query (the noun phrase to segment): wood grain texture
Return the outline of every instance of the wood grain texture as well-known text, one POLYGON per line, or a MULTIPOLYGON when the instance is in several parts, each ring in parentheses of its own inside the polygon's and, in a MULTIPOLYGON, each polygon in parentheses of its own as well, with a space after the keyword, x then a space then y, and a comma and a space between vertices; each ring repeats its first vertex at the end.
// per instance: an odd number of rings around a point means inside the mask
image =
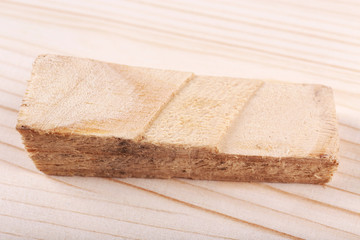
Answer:
POLYGON ((216 180, 254 182, 309 183, 323 184, 329 182, 338 165, 339 136, 332 88, 323 85, 286 83, 225 77, 201 76, 184 72, 127 66, 88 59, 56 55, 40 55, 34 62, 30 80, 18 114, 18 122, 16 128, 22 136, 25 148, 39 170, 49 175, 66 176, 86 176, 128 178, 182 178, 202 180, 216 180))
POLYGON ((50 55, 41 55, 35 61, 31 79, 28 86, 26 97, 23 103, 24 107, 19 113, 20 123, 25 119, 31 118, 30 122, 24 123, 46 130, 52 130, 64 133, 92 134, 98 136, 114 136, 125 139, 139 139, 149 127, 156 116, 186 82, 192 78, 192 73, 144 68, 113 64, 84 59, 78 59, 70 57, 50 55), (55 112, 54 108, 63 109, 55 112), (58 77, 53 78, 54 72, 58 77), (37 99, 35 104, 30 103, 37 99))
POLYGON ((0 238, 9 239, 196 239, 238 239, 246 237, 256 239, 360 239, 360 14, 360 2, 353 0, 286 1, 278 0, 270 2, 262 0, 248 1, 215 0, 183 1, 172 0, 164 1, 72 1, 18 1, 0 1, 0 173, 0 238), (174 180, 163 180, 80 178, 48 177, 37 171, 23 149, 19 134, 15 130, 17 112, 29 78, 33 59, 43 53, 71 55, 139 66, 189 71, 205 75, 223 75, 248 78, 324 84, 334 87, 340 138, 340 159, 339 169, 331 182, 324 186, 313 186, 297 184, 259 184, 174 180))

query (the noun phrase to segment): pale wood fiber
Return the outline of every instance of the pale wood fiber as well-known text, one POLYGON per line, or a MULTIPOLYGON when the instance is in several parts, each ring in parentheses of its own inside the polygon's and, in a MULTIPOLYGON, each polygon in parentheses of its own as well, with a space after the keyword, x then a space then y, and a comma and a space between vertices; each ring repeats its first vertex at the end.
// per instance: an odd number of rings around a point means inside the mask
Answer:
POLYGON ((360 52, 359 3, 353 0, 285 1, 281 0, 271 1, 256 0, 252 1, 158 1, 44 1, 0 1, 0 8, 0 224, 0 239, 239 239, 287 239, 291 238, 316 239, 359 239, 360 233, 360 84, 360 52), (138 66, 194 72, 200 75, 230 76, 264 80, 290 81, 296 83, 323 84, 333 88, 339 127, 340 144, 339 167, 331 182, 324 185, 241 183, 210 181, 133 179, 119 179, 50 177, 40 173, 24 150, 20 135, 15 130, 17 115, 30 75, 32 64, 36 56, 46 52, 65 55, 70 55, 138 66))

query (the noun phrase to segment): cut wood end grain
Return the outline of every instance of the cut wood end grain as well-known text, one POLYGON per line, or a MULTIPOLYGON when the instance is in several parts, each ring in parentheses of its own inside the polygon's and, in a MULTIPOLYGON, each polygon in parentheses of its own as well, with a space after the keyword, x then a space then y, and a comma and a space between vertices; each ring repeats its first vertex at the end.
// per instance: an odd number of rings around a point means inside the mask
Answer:
POLYGON ((292 84, 223 77, 196 76, 192 73, 127 66, 86 59, 53 55, 42 55, 37 58, 19 114, 17 128, 22 135, 27 150, 38 168, 46 174, 114 177, 185 178, 214 180, 322 183, 329 181, 338 164, 337 157, 339 142, 334 102, 331 88, 320 85, 292 84))

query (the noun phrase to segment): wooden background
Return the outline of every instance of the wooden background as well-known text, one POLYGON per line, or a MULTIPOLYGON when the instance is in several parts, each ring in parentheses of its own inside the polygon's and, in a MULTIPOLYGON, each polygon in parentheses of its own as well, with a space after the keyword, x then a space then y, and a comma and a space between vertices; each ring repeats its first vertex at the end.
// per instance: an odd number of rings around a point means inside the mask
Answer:
POLYGON ((0 215, 0 239, 282 239, 360 239, 360 1, 352 0, 285 1, 281 0, 268 1, 264 0, 245 1, 219 0, 115 1, 86 0, 72 1, 48 0, 17 1, 0 1, 0 215), (291 184, 244 183, 173 180, 112 179, 45 176, 36 169, 24 150, 18 133, 14 130, 19 106, 29 78, 33 60, 38 54, 55 53, 78 56, 131 65, 191 71, 198 74, 235 76, 296 82, 325 84, 334 88, 341 140, 340 166, 332 181, 324 186, 291 184))

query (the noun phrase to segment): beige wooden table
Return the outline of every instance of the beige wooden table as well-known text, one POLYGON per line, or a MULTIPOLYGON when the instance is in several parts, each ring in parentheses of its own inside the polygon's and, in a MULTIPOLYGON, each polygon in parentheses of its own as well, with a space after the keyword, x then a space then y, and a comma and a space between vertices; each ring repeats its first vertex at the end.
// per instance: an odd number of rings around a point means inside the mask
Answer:
POLYGON ((81 0, 77 1, 43 0, 17 1, 0 1, 0 239, 282 239, 360 239, 360 1, 350 0, 287 1, 283 0, 226 1, 216 0, 119 1, 81 0), (209 75, 222 75, 296 82, 325 84, 334 88, 341 141, 339 168, 332 181, 324 186, 293 184, 243 183, 175 180, 112 179, 45 176, 36 169, 24 150, 18 133, 14 130, 18 109, 30 75, 32 62, 37 55, 44 53, 55 53, 85 57, 124 64, 189 71, 209 75))

